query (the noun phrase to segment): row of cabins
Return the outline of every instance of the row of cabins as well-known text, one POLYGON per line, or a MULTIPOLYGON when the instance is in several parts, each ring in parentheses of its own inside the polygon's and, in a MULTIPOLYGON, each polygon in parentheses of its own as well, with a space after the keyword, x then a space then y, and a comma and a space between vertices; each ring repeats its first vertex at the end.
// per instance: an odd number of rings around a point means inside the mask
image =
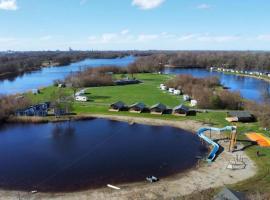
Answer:
POLYGON ((182 90, 173 88, 167 88, 167 86, 163 84, 160 84, 160 89, 164 91, 167 91, 167 89, 169 93, 176 95, 181 95, 183 94, 183 100, 186 101, 190 101, 190 106, 193 107, 197 106, 197 102, 198 104, 197 100, 191 99, 191 97, 190 96, 186 94, 185 93, 184 95, 182 90))
POLYGON ((189 115, 194 114, 194 111, 191 111, 188 106, 182 105, 176 106, 175 108, 171 109, 169 108, 165 105, 161 103, 158 103, 150 107, 148 107, 143 103, 139 102, 128 106, 124 103, 120 101, 117 102, 110 105, 109 111, 119 112, 120 111, 128 111, 132 113, 136 113, 149 112, 152 114, 156 114, 160 115, 165 114, 172 114, 180 116, 185 116, 189 115))
POLYGON ((227 72, 231 73, 242 74, 250 75, 261 76, 266 76, 270 78, 270 73, 268 72, 251 71, 249 71, 237 70, 233 69, 218 67, 211 67, 210 70, 213 71, 227 72))

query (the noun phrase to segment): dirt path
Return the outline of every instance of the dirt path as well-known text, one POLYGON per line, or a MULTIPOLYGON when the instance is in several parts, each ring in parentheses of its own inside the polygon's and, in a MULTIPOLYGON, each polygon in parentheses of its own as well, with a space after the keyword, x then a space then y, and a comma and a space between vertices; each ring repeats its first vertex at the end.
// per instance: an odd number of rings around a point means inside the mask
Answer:
MULTIPOLYGON (((144 181, 140 183, 117 185, 122 190, 115 190, 108 188, 104 188, 71 193, 40 193, 32 194, 24 192, 8 191, 0 191, 0 199, 49 199, 60 200, 64 199, 71 200, 84 200, 88 199, 99 200, 106 199, 117 200, 121 199, 125 200, 132 199, 168 199, 189 194, 193 192, 215 187, 219 187, 228 184, 232 184, 251 177, 256 174, 256 166, 246 155, 242 150, 236 153, 229 153, 227 150, 228 143, 224 140, 219 140, 219 144, 225 149, 212 164, 202 163, 195 168, 183 173, 174 175, 170 177, 161 180, 157 183, 151 184, 144 181), (246 168, 241 170, 231 170, 226 168, 230 160, 234 159, 237 155, 243 157, 246 164, 246 168)), ((188 130, 193 132, 203 125, 202 123, 190 120, 182 121, 172 121, 155 119, 139 118, 126 117, 102 115, 91 115, 94 117, 107 118, 115 120, 124 121, 131 123, 139 123, 155 125, 167 125, 188 130)), ((220 135, 212 133, 212 138, 220 139, 220 135)), ((242 144, 238 144, 240 149, 242 144)))

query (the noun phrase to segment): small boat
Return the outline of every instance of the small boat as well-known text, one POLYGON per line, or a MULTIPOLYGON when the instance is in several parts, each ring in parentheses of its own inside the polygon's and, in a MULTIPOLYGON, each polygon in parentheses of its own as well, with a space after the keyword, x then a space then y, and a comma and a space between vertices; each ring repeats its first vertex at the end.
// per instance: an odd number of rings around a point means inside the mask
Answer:
POLYGON ((148 182, 153 183, 159 181, 159 179, 157 177, 153 176, 147 176, 146 179, 148 182))

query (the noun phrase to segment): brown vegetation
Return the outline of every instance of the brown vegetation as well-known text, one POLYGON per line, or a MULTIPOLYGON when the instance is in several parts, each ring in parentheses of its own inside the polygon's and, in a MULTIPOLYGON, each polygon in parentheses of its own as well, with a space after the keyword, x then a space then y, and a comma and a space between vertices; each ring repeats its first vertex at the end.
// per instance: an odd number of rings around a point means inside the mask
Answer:
POLYGON ((168 81, 166 84, 169 87, 180 89, 186 94, 187 94, 198 101, 198 107, 201 108, 225 109, 230 109, 232 110, 241 109, 242 105, 242 100, 241 96, 239 92, 232 92, 225 90, 217 90, 217 87, 220 86, 220 82, 217 77, 201 78, 196 78, 190 75, 179 75, 173 79, 168 81))
MULTIPOLYGON (((112 68, 102 67, 98 68, 91 68, 84 70, 84 71, 69 75, 66 79, 67 84, 68 83, 71 83, 73 87, 77 88, 84 87, 90 87, 103 86, 107 86, 114 85, 112 74, 108 73, 112 68)), ((112 69, 118 70, 121 70, 116 67, 112 69)))
POLYGON ((249 101, 245 103, 245 109, 250 111, 257 119, 261 125, 262 126, 268 128, 270 128, 270 104, 268 103, 260 104, 253 102, 249 101))
POLYGON ((12 95, 8 96, 1 96, 0 99, 0 122, 5 120, 8 119, 9 116, 14 114, 17 109, 21 109, 26 107, 30 105, 31 105, 31 102, 28 98, 20 96, 12 95))

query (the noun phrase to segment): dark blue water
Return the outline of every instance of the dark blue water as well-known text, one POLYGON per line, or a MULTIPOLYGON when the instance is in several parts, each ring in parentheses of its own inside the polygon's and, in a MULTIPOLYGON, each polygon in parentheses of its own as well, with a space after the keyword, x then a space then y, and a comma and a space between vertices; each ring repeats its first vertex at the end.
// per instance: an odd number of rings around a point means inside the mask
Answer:
POLYGON ((207 151, 196 135, 182 130, 170 127, 159 127, 142 125, 136 124, 131 126, 127 123, 98 119, 92 120, 42 124, 19 124, 5 125, 0 128, 0 188, 7 189, 32 191, 30 190, 47 191, 73 191, 91 188, 104 187, 108 184, 115 184, 127 182, 145 181, 145 176, 154 175, 160 178, 189 169, 195 165, 197 161, 196 156, 203 156, 207 151))
POLYGON ((134 61, 136 57, 130 56, 126 57, 113 59, 87 59, 83 61, 71 64, 66 66, 42 68, 41 70, 32 72, 31 73, 27 73, 12 80, 8 80, 8 79, 0 81, 0 94, 9 94, 20 93, 34 89, 47 86, 53 84, 53 81, 57 79, 62 79, 66 77, 69 73, 74 72, 88 68, 107 65, 126 66, 134 61))
POLYGON ((270 86, 269 82, 249 77, 239 76, 231 74, 226 74, 219 72, 212 72, 208 70, 195 68, 196 69, 166 69, 166 73, 173 74, 188 74, 193 76, 202 78, 212 76, 217 76, 220 78, 221 82, 224 86, 229 87, 231 91, 239 91, 244 98, 258 102, 262 102, 265 100, 265 96, 269 95, 270 93, 270 89, 269 91, 270 86))

